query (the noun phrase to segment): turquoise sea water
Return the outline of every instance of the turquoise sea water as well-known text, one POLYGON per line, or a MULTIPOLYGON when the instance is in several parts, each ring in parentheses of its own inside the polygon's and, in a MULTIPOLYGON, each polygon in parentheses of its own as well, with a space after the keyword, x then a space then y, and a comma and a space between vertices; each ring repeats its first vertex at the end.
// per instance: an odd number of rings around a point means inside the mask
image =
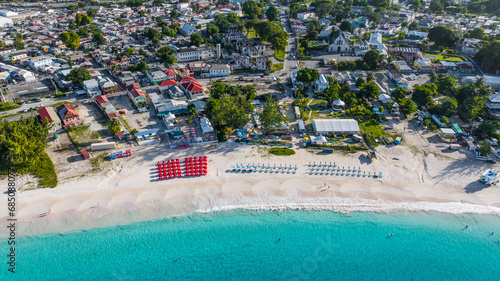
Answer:
MULTIPOLYGON (((16 275, 9 273, 4 262, 0 274, 0 280, 500 280, 500 224, 500 217, 481 215, 454 215, 438 213, 426 213, 396 212, 385 214, 362 212, 344 214, 327 211, 228 211, 224 212, 197 214, 101 229, 18 238, 16 275)), ((2 239, 0 248, 6 251, 6 241, 2 239)))

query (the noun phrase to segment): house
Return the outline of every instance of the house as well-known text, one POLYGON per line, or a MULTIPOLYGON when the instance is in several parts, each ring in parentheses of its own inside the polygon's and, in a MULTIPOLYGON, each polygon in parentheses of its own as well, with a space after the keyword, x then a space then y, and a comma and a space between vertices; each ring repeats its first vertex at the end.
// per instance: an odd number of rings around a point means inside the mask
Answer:
POLYGON ((306 20, 310 18, 315 17, 315 14, 312 12, 305 12, 301 13, 298 13, 297 15, 297 19, 300 20, 306 20))
POLYGON ((161 82, 158 86, 161 93, 163 93, 167 91, 172 87, 178 85, 177 81, 173 80, 169 79, 171 80, 165 80, 161 82))
POLYGON ((11 61, 16 61, 24 59, 28 57, 28 56, 25 50, 19 50, 21 51, 16 51, 9 54, 8 53, 8 57, 4 57, 4 59, 9 59, 9 57, 11 61))
POLYGON ((57 130, 61 129, 61 120, 52 107, 43 107, 38 110, 40 121, 46 124, 49 132, 50 133, 56 132, 57 130))
POLYGON ((346 19, 346 21, 350 22, 353 26, 353 28, 368 27, 369 27, 370 23, 368 19, 365 17, 360 17, 356 19, 346 19))
POLYGON ((187 23, 179 30, 181 34, 188 37, 192 35, 194 33, 196 33, 196 28, 191 25, 188 23, 187 23))
POLYGON ((88 93, 86 94, 90 97, 93 97, 98 96, 102 94, 102 89, 101 91, 99 83, 95 78, 83 81, 83 89, 88 93))
POLYGON ((158 129, 151 129, 153 130, 149 130, 141 132, 135 133, 134 136, 137 142, 140 146, 143 145, 153 144, 158 143, 160 142, 160 138, 158 134, 158 129))
POLYGON ((100 95, 102 96, 97 96, 93 99, 97 105, 109 119, 119 119, 119 114, 118 116, 117 111, 113 104, 108 100, 106 96, 100 95))
POLYGON ((404 58, 405 60, 410 62, 414 60, 419 59, 422 55, 421 51, 417 48, 401 47, 394 47, 396 48, 391 48, 389 49, 389 53, 394 56, 398 56, 404 58))
POLYGON ((465 38, 461 46, 461 52, 466 55, 471 56, 475 55, 480 48, 481 46, 481 40, 477 39, 469 38, 465 38))
POLYGON ((458 71, 462 73, 473 73, 475 72, 473 64, 470 62, 461 62, 463 63, 458 63, 457 66, 458 71))
POLYGON ((39 56, 30 59, 29 66, 33 69, 37 69, 41 67, 42 66, 49 65, 54 63, 53 57, 45 56, 39 56))
POLYGON ((157 68, 154 69, 152 69, 147 72, 147 76, 149 80, 153 85, 158 85, 156 84, 163 82, 161 81, 167 80, 167 74, 157 68))
POLYGON ((204 91, 203 86, 198 82, 199 81, 193 80, 192 81, 180 84, 183 88, 189 100, 194 99, 204 95, 204 91))
POLYGON ((320 74, 319 78, 315 81, 314 86, 314 93, 319 93, 324 92, 329 85, 329 83, 327 79, 324 74, 320 74))
POLYGON ((387 58, 388 56, 388 49, 384 43, 383 42, 382 35, 379 33, 375 33, 370 35, 369 45, 370 49, 374 49, 379 51, 379 53, 387 58))
POLYGON ((127 94, 132 101, 136 106, 140 112, 142 112, 146 111, 146 108, 144 107, 144 103, 146 103, 146 96, 138 84, 132 84, 126 87, 127 94))
POLYGON ((109 78, 108 77, 101 79, 99 81, 99 87, 103 95, 106 95, 119 92, 118 91, 118 88, 117 83, 116 83, 109 78))
POLYGON ((325 38, 329 37, 333 30, 334 30, 334 26, 329 25, 324 27, 320 30, 319 37, 324 38, 325 38))
POLYGON ((254 68, 258 70, 266 70, 268 69, 267 65, 268 61, 270 60, 264 57, 258 57, 260 58, 256 58, 254 66, 251 68, 254 68))
POLYGON ((384 36, 389 36, 395 33, 393 29, 394 28, 387 28, 383 27, 385 28, 378 28, 373 31, 373 33, 378 33, 384 36))
POLYGON ((328 51, 330 52, 334 52, 338 53, 343 52, 350 52, 351 48, 349 44, 350 38, 351 35, 347 32, 341 31, 342 30, 338 30, 329 38, 328 47, 328 51))
POLYGON ((230 74, 230 66, 227 64, 215 64, 210 67, 210 76, 212 77, 229 76, 230 74))
POLYGON ((431 72, 433 69, 431 62, 427 59, 420 58, 414 61, 414 68, 420 71, 425 72, 431 72))
POLYGON ((171 69, 167 69, 164 73, 166 77, 165 76, 165 80, 175 80, 177 78, 177 74, 171 69))
POLYGON ((64 127, 77 126, 81 124, 81 122, 80 117, 78 113, 71 104, 66 104, 59 106, 57 109, 57 113, 61 120, 62 120, 63 126, 64 127))
POLYGON ((208 118, 204 117, 200 119, 200 124, 202 131, 203 134, 211 133, 215 132, 214 131, 213 127, 208 118))

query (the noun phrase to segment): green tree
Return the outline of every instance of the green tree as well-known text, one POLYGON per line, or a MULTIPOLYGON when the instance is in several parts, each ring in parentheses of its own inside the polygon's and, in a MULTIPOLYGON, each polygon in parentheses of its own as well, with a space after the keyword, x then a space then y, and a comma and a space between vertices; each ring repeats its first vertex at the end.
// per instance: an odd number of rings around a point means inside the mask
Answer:
POLYGON ((399 103, 399 101, 406 98, 407 94, 406 88, 398 87, 391 92, 391 96, 393 99, 395 101, 399 103))
POLYGON ((309 68, 305 67, 307 68, 298 71, 296 79, 299 82, 306 83, 304 84, 309 84, 314 82, 318 79, 320 75, 318 70, 309 68))
POLYGON ((61 41, 68 47, 71 49, 76 50, 79 46, 79 44, 81 40, 79 35, 74 32, 63 32, 60 36, 61 41))
POLYGON ((176 19, 180 16, 179 15, 177 11, 177 9, 173 9, 171 13, 170 12, 170 17, 174 19, 176 19))
POLYGON ((215 37, 218 33, 219 35, 219 28, 214 24, 210 24, 208 25, 207 26, 207 34, 212 37, 215 37))
POLYGON ((471 31, 472 32, 467 32, 464 36, 465 38, 469 38, 482 39, 488 36, 485 33, 483 28, 477 28, 471 31))
POLYGON ((322 18, 329 14, 333 9, 334 7, 333 1, 331 0, 318 0, 316 1, 315 1, 311 4, 314 8, 315 6, 315 14, 320 18, 322 18))
POLYGON ((478 130, 488 137, 498 138, 498 134, 499 135, 497 131, 500 130, 500 122, 492 120, 484 120, 477 128, 478 130))
POLYGON ((484 103, 487 99, 491 93, 491 86, 485 83, 484 79, 481 78, 472 83, 467 84, 460 87, 455 91, 455 96, 458 103, 458 107, 457 112, 459 116, 463 119, 467 121, 474 120, 485 113, 484 107, 484 103))
POLYGON ((200 34, 196 33, 194 33, 190 36, 191 42, 191 44, 199 47, 203 42, 203 39, 200 34))
POLYGON ((433 72, 429 73, 429 78, 432 83, 436 83, 437 82, 439 78, 438 74, 434 73, 436 72, 433 72))
POLYGON ((77 14, 75 17, 75 24, 78 26, 80 26, 92 24, 92 19, 88 16, 81 14, 77 14))
POLYGON ((440 12, 444 9, 443 5, 442 5, 440 0, 431 0, 429 8, 432 12, 440 12))
POLYGON ((361 87, 364 83, 366 83, 365 79, 361 76, 359 76, 356 81, 356 84, 355 84, 357 87, 361 87))
POLYGON ((194 104, 190 104, 189 106, 188 104, 188 109, 190 114, 192 118, 195 118, 198 114, 198 112, 195 105, 194 104))
POLYGON ((482 140, 484 141, 480 141, 478 145, 479 153, 480 151, 481 156, 487 156, 491 154, 492 153, 492 149, 491 146, 487 140, 482 140))
POLYGON ((360 87, 360 95, 366 98, 375 98, 379 96, 380 94, 380 90, 378 86, 372 81, 371 81, 364 84, 360 87))
POLYGON ((443 93, 448 90, 452 89, 457 85, 457 81, 455 77, 451 76, 443 76, 439 78, 437 82, 438 92, 443 93))
POLYGON ((281 124, 285 121, 284 115, 280 112, 278 105, 278 103, 270 96, 269 96, 266 101, 266 105, 260 115, 260 121, 264 131, 268 132, 277 127, 282 125, 281 124))
POLYGON ((404 114, 409 115, 413 114, 414 113, 418 110, 415 104, 412 99, 408 98, 403 98, 405 99, 400 99, 398 103, 399 107, 404 114))
POLYGON ((157 56, 161 59, 166 63, 170 65, 174 64, 176 63, 176 59, 173 55, 176 51, 170 47, 169 46, 165 46, 165 47, 160 48, 157 53, 157 56))
POLYGON ((273 6, 271 6, 267 9, 266 14, 266 16, 268 20, 272 21, 276 21, 277 20, 278 12, 277 8, 273 6))
POLYGON ((141 60, 137 66, 137 69, 142 72, 147 73, 149 69, 149 67, 144 60, 141 60))
POLYGON ((123 55, 129 56, 134 54, 135 52, 134 48, 127 48, 123 53, 123 55))
POLYGON ((93 36, 92 37, 92 41, 96 43, 98 47, 99 46, 104 45, 107 43, 106 40, 103 35, 99 30, 98 32, 94 32, 93 36))
POLYGON ((438 95, 437 90, 437 86, 433 84, 426 84, 424 85, 417 85, 415 86, 413 91, 412 98, 417 104, 428 107, 434 104, 433 96, 434 97, 438 95))
POLYGON ((409 24, 408 28, 411 30, 415 30, 418 29, 418 23, 417 21, 413 21, 409 24))
POLYGON ((363 61, 367 64, 370 69, 376 69, 378 66, 381 60, 381 56, 379 51, 377 50, 372 50, 374 49, 367 51, 363 58, 363 61))
POLYGON ((143 56, 148 56, 148 54, 145 50, 141 48, 139 51, 139 54, 143 56))
POLYGON ((67 79, 78 85, 83 85, 83 81, 91 79, 92 77, 87 69, 80 67, 76 67, 78 68, 75 68, 68 74, 67 79))
POLYGON ((109 121, 108 128, 113 136, 114 135, 115 135, 122 131, 120 122, 117 119, 113 118, 109 121))
POLYGON ((442 46, 453 47, 459 41, 461 37, 459 32, 455 31, 448 27, 448 26, 439 25, 430 29, 428 35, 429 40, 435 42, 436 45, 442 46))
POLYGON ((328 102, 328 106, 330 107, 332 106, 334 101, 339 99, 339 95, 341 88, 339 84, 332 84, 326 88, 324 92, 317 94, 321 97, 328 102))
POLYGON ((340 28, 342 31, 346 31, 351 33, 353 32, 354 28, 351 22, 347 21, 343 21, 340 26, 340 28))
POLYGON ((85 27, 80 28, 77 32, 77 34, 81 37, 87 38, 89 37, 89 33, 87 28, 85 27))
POLYGON ((153 5, 156 6, 162 6, 165 2, 165 0, 153 0, 153 5))
POLYGON ((92 9, 88 9, 86 12, 87 16, 91 17, 89 18, 94 18, 96 15, 96 10, 92 9))
POLYGON ((441 103, 437 108, 437 112, 442 116, 450 117, 454 115, 458 107, 458 103, 456 99, 450 98, 444 98, 441 103))
POLYGON ((242 10, 246 17, 252 19, 257 18, 255 17, 260 17, 262 13, 262 11, 257 2, 250 0, 245 2, 242 5, 242 10))
POLYGON ((485 42, 484 46, 475 54, 474 59, 485 72, 491 72, 496 74, 500 69, 500 41, 496 40, 490 43, 485 42))

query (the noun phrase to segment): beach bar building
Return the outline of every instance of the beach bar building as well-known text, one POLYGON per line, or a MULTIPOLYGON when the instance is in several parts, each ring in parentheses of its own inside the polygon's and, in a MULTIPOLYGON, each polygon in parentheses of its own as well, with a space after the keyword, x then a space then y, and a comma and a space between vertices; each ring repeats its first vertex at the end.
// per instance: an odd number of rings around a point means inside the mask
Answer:
POLYGON ((153 144, 161 142, 158 134, 158 129, 151 129, 153 130, 148 130, 143 132, 139 132, 134 134, 136 140, 140 146, 143 145, 153 144))
POLYGON ((350 135, 360 133, 360 129, 357 121, 353 119, 313 119, 313 128, 317 135, 323 135, 321 134, 330 135, 337 134, 346 135, 350 135))

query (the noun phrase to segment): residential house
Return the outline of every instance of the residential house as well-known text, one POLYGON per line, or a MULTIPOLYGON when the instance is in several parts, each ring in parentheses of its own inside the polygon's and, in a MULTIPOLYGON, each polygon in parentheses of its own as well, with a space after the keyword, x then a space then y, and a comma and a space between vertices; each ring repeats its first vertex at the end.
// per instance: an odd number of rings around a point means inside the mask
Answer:
POLYGON ((192 81, 180 84, 183 87, 185 92, 189 100, 196 99, 204 96, 204 91, 203 87, 198 81, 194 80, 192 80, 192 81))
POLYGON ((168 69, 164 72, 166 77, 164 78, 167 80, 175 80, 177 77, 177 75, 172 69, 168 69))
POLYGON ((57 113, 61 120, 62 120, 63 126, 64 127, 77 126, 81 124, 80 116, 73 106, 70 104, 66 104, 59 106, 57 109, 57 113))
POLYGON ((353 28, 368 27, 369 27, 370 23, 368 19, 365 17, 360 17, 356 19, 346 19, 346 21, 351 22, 351 23, 353 26, 353 28))
POLYGON ((477 52, 481 47, 481 40, 472 38, 465 38, 462 44, 461 45, 461 52, 466 55, 471 56, 475 55, 477 52))
POLYGON ((414 61, 414 68, 422 72, 432 72, 433 68, 432 64, 430 61, 430 60, 424 58, 420 58, 414 61))
POLYGON ((142 112, 147 111, 143 104, 146 103, 146 95, 143 91, 138 84, 132 84, 128 86, 127 85, 126 91, 127 89, 127 94, 132 101, 141 113, 142 112))
POLYGON ((330 52, 334 52, 338 53, 343 52, 351 52, 351 48, 349 43, 351 35, 347 32, 341 31, 342 30, 338 30, 329 38, 328 47, 328 51, 330 52))
POLYGON ((488 100, 484 101, 484 104, 490 114, 495 120, 500 121, 500 94, 493 94, 488 97, 488 100))
POLYGON ((188 37, 195 33, 196 33, 196 28, 191 25, 192 24, 187 23, 181 28, 180 28, 179 32, 183 35, 188 37))
POLYGON ((164 93, 170 89, 172 87, 178 85, 177 81, 173 80, 169 79, 171 80, 165 80, 158 84, 160 92, 160 93, 164 93))
POLYGON ((417 48, 401 47, 394 47, 396 48, 391 48, 389 49, 389 53, 394 56, 399 56, 410 62, 420 58, 422 55, 421 51, 417 48))
POLYGON ((375 34, 371 34, 369 42, 370 49, 374 49, 379 51, 380 54, 387 58, 388 56, 388 49, 384 43, 383 42, 382 35, 379 33, 373 33, 375 34))
POLYGON ((297 15, 297 19, 300 20, 305 20, 315 17, 315 14, 312 12, 304 12, 302 13, 298 13, 297 15))
POLYGON ((47 126, 49 133, 51 133, 55 132, 60 129, 61 129, 61 121, 59 117, 56 113, 54 109, 51 107, 43 107, 38 110, 40 121, 47 124, 47 126))
POLYGON ((254 67, 251 68, 256 68, 258 70, 268 70, 267 63, 269 60, 268 58, 262 57, 258 57, 260 58, 256 58, 255 62, 254 67))
POLYGON ((470 62, 462 62, 457 64, 457 70, 462 73, 474 73, 475 71, 473 64, 470 62))
POLYGON ((28 56, 25 50, 19 50, 21 51, 16 51, 9 54, 8 55, 7 57, 4 57, 4 59, 9 59, 9 57, 11 61, 16 61, 24 59, 28 57, 28 56))
POLYGON ((153 68, 155 69, 151 69, 147 72, 147 76, 149 80, 153 85, 158 85, 156 84, 163 82, 161 81, 167 80, 167 76, 164 72, 157 68, 153 68))
POLYGON ((29 66, 33 69, 37 69, 43 66, 49 65, 54 63, 54 61, 53 57, 47 56, 39 56, 30 59, 29 66))
POLYGON ((99 82, 99 87, 101 90, 103 95, 106 95, 119 92, 118 91, 118 88, 117 83, 116 83, 109 78, 108 77, 101 79, 97 82, 99 82))
POLYGON ((83 88, 87 93, 89 97, 94 97, 98 96, 102 94, 102 89, 101 91, 99 83, 95 78, 83 81, 83 88))

